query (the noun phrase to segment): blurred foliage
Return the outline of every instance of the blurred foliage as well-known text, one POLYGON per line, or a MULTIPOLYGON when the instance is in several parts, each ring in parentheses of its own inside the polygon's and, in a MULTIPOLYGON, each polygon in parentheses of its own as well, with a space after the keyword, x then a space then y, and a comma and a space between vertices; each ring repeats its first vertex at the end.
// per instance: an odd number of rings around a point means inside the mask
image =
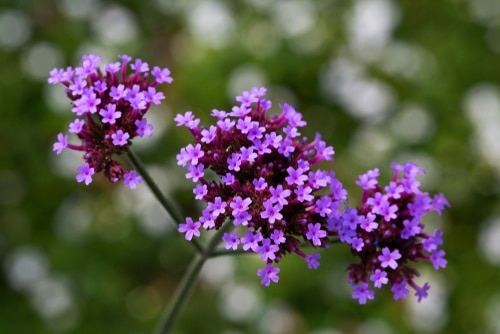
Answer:
POLYGON ((175 83, 163 89, 168 99, 161 108, 148 112, 155 116, 156 139, 138 144, 137 151, 167 194, 177 200, 184 214, 196 216, 200 210, 173 157, 190 139, 188 132, 171 126, 174 113, 192 110, 208 125, 210 109, 231 109, 235 94, 254 85, 267 85, 273 104, 289 102, 305 115, 308 137, 318 131, 336 151, 335 171, 352 195, 351 202, 359 201, 360 191, 353 187, 358 174, 378 166, 387 181, 391 161, 415 160, 428 170, 423 185, 430 192, 443 192, 453 205, 442 217, 432 216, 428 224, 444 229, 448 268, 434 273, 430 264, 419 268, 431 283, 430 299, 418 307, 413 299, 395 302, 386 288, 376 292, 376 300, 362 306, 351 299, 345 269, 352 259, 347 249, 340 245, 322 253, 320 268, 310 272, 301 258, 290 256, 282 261, 279 284, 261 288, 256 272, 260 264, 252 255, 211 260, 177 324, 177 333, 500 333, 500 250, 499 195, 500 155, 500 6, 497 0, 394 1, 386 0, 294 0, 290 1, 154 0, 137 1, 71 0, 0 0, 0 102, 0 261, 0 333, 150 333, 194 252, 173 227, 144 186, 135 192, 98 178, 89 188, 73 181, 79 157, 65 152, 59 158, 50 150, 58 132, 64 131, 72 117, 61 87, 54 89, 45 82, 51 68, 77 65, 82 54, 92 52, 103 54, 108 61, 122 52, 172 70, 175 83))

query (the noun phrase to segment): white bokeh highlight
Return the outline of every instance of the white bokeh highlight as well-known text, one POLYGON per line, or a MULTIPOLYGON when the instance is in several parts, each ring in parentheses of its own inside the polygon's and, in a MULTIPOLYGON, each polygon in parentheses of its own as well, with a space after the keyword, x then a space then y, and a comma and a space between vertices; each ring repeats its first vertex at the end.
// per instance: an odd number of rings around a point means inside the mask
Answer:
POLYGON ((29 39, 31 35, 31 23, 28 17, 22 12, 15 10, 7 10, 0 13, 0 49, 7 50, 11 50, 16 49, 24 45, 29 39))
POLYGON ((481 224, 481 228, 479 232, 478 239, 478 244, 479 250, 483 257, 485 259, 490 263, 497 266, 500 266, 500 216, 496 216, 487 220, 481 224))
POLYGON ((224 2, 215 0, 205 0, 195 3, 187 14, 188 29, 195 38, 201 43, 214 48, 218 48, 224 46, 230 39, 234 33, 235 25, 232 15, 224 2))
POLYGON ((360 0, 355 2, 353 9, 347 20, 348 42, 349 47, 353 54, 360 59, 367 61, 376 60, 385 46, 389 43, 393 31, 399 20, 399 12, 397 7, 392 1, 386 0, 360 0))
POLYGON ((109 44, 113 45, 129 43, 133 42, 137 37, 139 32, 136 19, 133 13, 124 7, 117 5, 111 5, 111 6, 101 9, 90 22, 91 23, 91 27, 94 32, 100 39, 104 45, 109 44))
POLYGON ((485 160, 494 166, 500 175, 500 150, 497 148, 500 141, 500 93, 498 87, 487 83, 481 83, 472 87, 466 92, 464 100, 464 107, 466 115, 469 118, 475 129, 472 145, 474 150, 485 160))

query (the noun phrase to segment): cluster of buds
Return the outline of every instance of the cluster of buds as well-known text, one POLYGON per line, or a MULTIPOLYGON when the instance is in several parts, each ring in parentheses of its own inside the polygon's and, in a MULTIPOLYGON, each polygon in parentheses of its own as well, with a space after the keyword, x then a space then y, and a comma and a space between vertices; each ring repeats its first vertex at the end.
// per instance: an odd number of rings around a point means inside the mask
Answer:
POLYGON ((208 204, 197 221, 188 218, 179 228, 187 240, 200 235, 200 227, 207 230, 218 229, 227 219, 237 228, 223 236, 226 249, 237 249, 241 243, 242 250, 260 254, 265 267, 257 272, 266 287, 271 281, 278 282, 279 267, 272 266, 288 253, 294 253, 304 258, 311 270, 319 266, 319 254, 314 253, 307 255, 301 250, 301 243, 324 248, 329 246, 328 222, 331 218, 340 216, 342 203, 346 200, 346 193, 334 172, 313 168, 320 162, 333 160, 334 150, 324 142, 318 133, 312 142, 301 136, 299 129, 306 125, 301 114, 288 104, 280 105, 281 113, 267 115, 272 103, 264 99, 266 88, 254 88, 249 92, 244 92, 235 99, 239 104, 229 112, 213 109, 212 114, 216 119, 216 124, 209 127, 199 127, 200 120, 195 118, 191 112, 176 115, 177 126, 186 126, 194 137, 195 143, 182 148, 177 157, 178 164, 187 169, 186 178, 198 184, 194 188, 195 198, 208 204))
POLYGON ((370 281, 376 289, 386 284, 390 284, 394 299, 403 299, 410 291, 408 287, 414 288, 418 301, 427 296, 429 284, 418 286, 414 280, 420 274, 408 264, 426 260, 431 261, 436 270, 447 265, 447 261, 443 258, 445 251, 438 248, 443 244, 442 233, 437 230, 431 235, 425 233, 421 217, 433 210, 441 215, 442 211, 449 203, 441 193, 431 198, 428 193, 419 191, 420 184, 416 179, 418 174, 422 174, 424 170, 412 163, 401 165, 392 163, 394 174, 389 184, 382 189, 378 183, 379 169, 373 169, 360 176, 356 184, 364 189, 360 208, 345 208, 344 214, 338 219, 331 220, 331 230, 336 233, 341 241, 350 245, 353 255, 360 258, 360 262, 348 267, 349 281, 353 286, 353 297, 363 304, 369 299, 374 299, 374 291, 369 288, 370 281))
POLYGON ((156 90, 157 85, 163 83, 171 83, 170 71, 166 68, 154 67, 151 72, 148 64, 137 59, 131 64, 132 58, 126 55, 122 55, 118 57, 121 61, 104 65, 104 72, 98 65, 102 60, 100 56, 90 54, 82 56, 82 66, 74 68, 59 69, 55 68, 50 73, 48 84, 63 84, 66 88, 66 95, 71 101, 73 106, 72 111, 77 117, 69 126, 68 132, 74 134, 82 143, 78 145, 68 143, 68 135, 59 132, 57 142, 53 144, 53 149, 58 155, 66 148, 83 152, 84 163, 77 168, 78 174, 75 179, 87 185, 91 183, 93 174, 103 171, 105 177, 112 182, 117 182, 123 179, 125 185, 133 189, 143 180, 134 170, 127 171, 113 156, 122 154, 127 152, 133 138, 137 136, 152 136, 153 126, 146 120, 145 115, 152 104, 158 105, 165 98, 163 93, 156 90), (148 81, 150 73, 153 77, 153 81, 148 81), (130 74, 127 73, 128 67, 132 70, 130 74))

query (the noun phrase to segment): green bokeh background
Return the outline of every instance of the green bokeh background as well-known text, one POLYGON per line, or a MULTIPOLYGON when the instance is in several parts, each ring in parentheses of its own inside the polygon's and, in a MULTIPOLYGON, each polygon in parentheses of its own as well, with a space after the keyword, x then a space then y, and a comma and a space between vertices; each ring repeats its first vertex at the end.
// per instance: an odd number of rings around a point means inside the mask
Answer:
POLYGON ((335 171, 350 193, 351 203, 359 201, 360 191, 353 186, 358 174, 378 166, 385 181, 390 177, 390 161, 415 160, 428 170, 422 185, 430 192, 443 192, 453 206, 442 217, 429 215, 428 225, 444 230, 448 267, 435 273, 429 263, 418 267, 431 284, 430 299, 418 306, 413 297, 406 301, 393 301, 387 288, 376 292, 376 299, 363 306, 351 299, 345 268, 353 260, 347 248, 339 245, 322 252, 320 269, 310 272, 301 258, 290 256, 282 261, 279 284, 261 288, 256 272, 261 265, 259 259, 248 255, 211 260, 176 325, 176 333, 329 333, 500 333, 500 214, 498 205, 500 162, 500 6, 497 0, 392 1, 388 0, 289 0, 206 1, 184 0, 103 1, 0 0, 0 311, 0 333, 150 333, 194 253, 143 185, 134 191, 98 178, 88 187, 74 182, 74 169, 81 159, 67 151, 56 157, 50 147, 72 119, 69 102, 64 99, 63 89, 46 84, 48 72, 54 67, 76 66, 82 54, 92 52, 102 54, 108 62, 124 52, 152 64, 171 68, 175 83, 162 87, 167 98, 163 106, 149 112, 155 121, 156 138, 133 145, 167 195, 176 200, 184 214, 196 216, 201 208, 194 201, 189 182, 183 180, 183 172, 175 163, 175 153, 191 139, 185 129, 177 129, 171 122, 176 113, 191 109, 207 126, 211 108, 230 110, 235 94, 254 85, 267 85, 274 106, 287 101, 303 113, 308 125, 304 132, 311 137, 317 130, 336 151, 335 171))

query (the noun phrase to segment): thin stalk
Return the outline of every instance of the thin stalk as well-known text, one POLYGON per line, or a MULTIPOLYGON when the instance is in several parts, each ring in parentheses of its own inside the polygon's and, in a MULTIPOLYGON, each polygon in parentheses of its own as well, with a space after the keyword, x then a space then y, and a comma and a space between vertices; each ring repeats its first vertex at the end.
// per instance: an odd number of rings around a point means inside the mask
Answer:
POLYGON ((172 298, 160 319, 158 324, 154 331, 154 334, 170 334, 174 324, 177 319, 180 312, 187 299, 196 279, 206 260, 210 258, 214 253, 215 249, 222 239, 222 235, 230 228, 232 227, 232 223, 226 222, 209 241, 203 253, 197 253, 191 262, 172 298))
MULTIPOLYGON (((155 197, 171 217, 177 226, 181 224, 184 220, 178 211, 175 207, 170 201, 161 191, 149 173, 140 159, 133 151, 129 149, 127 155, 131 163, 143 178, 155 197)), ((194 238, 191 242, 196 249, 199 254, 204 252, 203 248, 194 238)))

